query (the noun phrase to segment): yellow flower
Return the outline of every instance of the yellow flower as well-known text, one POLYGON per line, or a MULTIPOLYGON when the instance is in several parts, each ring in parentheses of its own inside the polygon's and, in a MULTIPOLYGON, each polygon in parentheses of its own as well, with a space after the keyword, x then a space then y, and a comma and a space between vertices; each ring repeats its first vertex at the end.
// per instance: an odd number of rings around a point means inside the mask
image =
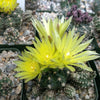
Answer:
MULTIPOLYGON (((37 75, 40 80, 41 76, 41 75, 43 71, 44 70, 48 68, 57 68, 62 69, 65 67, 71 71, 75 71, 75 67, 73 66, 79 67, 85 70, 92 71, 92 69, 86 65, 86 61, 92 60, 100 57, 95 51, 86 50, 86 49, 90 43, 91 43, 92 39, 87 41, 83 43, 82 42, 85 37, 85 35, 79 37, 79 35, 74 32, 75 28, 73 28, 73 30, 68 32, 67 34, 65 31, 65 26, 67 29, 68 25, 69 25, 68 23, 67 27, 65 25, 66 21, 64 22, 59 21, 59 28, 60 26, 59 32, 56 26, 52 29, 52 28, 49 29, 53 30, 48 36, 48 32, 44 29, 46 29, 46 25, 45 27, 40 24, 36 24, 41 22, 37 21, 35 25, 35 27, 39 30, 37 31, 42 32, 41 28, 42 30, 43 28, 43 34, 41 33, 41 40, 40 40, 37 38, 35 38, 35 40, 33 43, 35 48, 31 47, 27 47, 28 51, 24 51, 26 52, 22 53, 22 56, 19 56, 21 60, 22 61, 17 61, 16 63, 18 67, 17 66, 16 71, 20 72, 16 76, 26 80, 26 82, 30 80, 35 78, 37 75), (50 35, 52 41, 47 37, 50 35)), ((52 25, 56 25, 58 24, 53 24, 57 21, 52 21, 52 25)))
POLYGON ((34 61, 32 56, 26 52, 25 52, 21 55, 23 56, 19 56, 21 60, 15 62, 15 63, 18 67, 14 70, 20 73, 17 73, 16 77, 20 77, 20 79, 25 79, 25 82, 27 82, 37 77, 40 73, 40 68, 38 63, 34 61))
POLYGON ((41 41, 37 38, 36 37, 36 42, 33 42, 33 43, 35 47, 36 48, 28 47, 26 48, 31 52, 29 52, 33 57, 34 61, 39 62, 37 63, 41 64, 41 68, 43 71, 43 68, 48 68, 48 67, 52 68, 56 68, 57 66, 55 62, 59 61, 58 60, 59 55, 60 56, 56 50, 55 45, 53 42, 51 43, 48 38, 44 39, 41 40, 41 41))
POLYGON ((69 31, 68 35, 67 33, 61 38, 58 33, 53 34, 53 39, 55 42, 56 47, 59 52, 61 53, 62 57, 62 59, 60 63, 59 61, 59 65, 61 64, 68 68, 69 70, 74 71, 75 71, 75 68, 73 66, 79 67, 86 70, 91 71, 93 70, 84 63, 87 61, 96 59, 100 57, 95 51, 86 50, 86 49, 90 43, 91 43, 92 39, 87 41, 83 43, 82 42, 85 37, 85 35, 84 35, 80 37, 79 36, 77 33, 76 35, 74 29, 75 31, 74 27, 72 31, 69 31))
POLYGON ((39 79, 41 78, 41 74, 44 69, 49 68, 57 68, 56 61, 57 63, 59 55, 56 51, 56 49, 54 43, 50 43, 49 39, 47 38, 48 39, 43 39, 42 42, 37 38, 36 37, 36 42, 33 42, 35 47, 36 48, 31 47, 27 47, 27 49, 30 51, 26 51, 21 54, 23 55, 18 57, 22 60, 20 60, 15 62, 15 63, 18 67, 14 70, 18 72, 16 76, 19 77, 21 78, 19 79, 23 79, 27 80, 24 82, 29 82, 27 81, 34 79, 37 75, 39 79))
POLYGON ((0 12, 9 13, 10 13, 15 10, 16 7, 18 6, 17 1, 18 0, 0 0, 0 12))
POLYGON ((70 24, 72 17, 68 18, 70 19, 66 21, 66 19, 65 21, 63 16, 61 20, 60 21, 57 17, 53 22, 51 19, 48 19, 47 22, 44 18, 43 20, 43 24, 39 21, 33 18, 32 21, 33 25, 37 30, 40 36, 40 38, 45 38, 47 36, 51 38, 52 40, 52 36, 56 31, 60 36, 61 38, 70 24))

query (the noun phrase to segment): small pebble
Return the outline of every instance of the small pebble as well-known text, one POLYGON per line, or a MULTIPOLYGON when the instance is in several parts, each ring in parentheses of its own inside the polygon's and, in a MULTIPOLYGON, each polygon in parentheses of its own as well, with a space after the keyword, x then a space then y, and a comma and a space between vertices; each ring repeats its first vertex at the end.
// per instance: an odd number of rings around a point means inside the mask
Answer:
POLYGON ((32 80, 31 82, 30 80, 27 84, 28 86, 32 86, 33 84, 32 80))
POLYGON ((85 98, 86 100, 90 100, 90 99, 89 95, 86 95, 85 98))
POLYGON ((6 66, 6 71, 9 72, 15 69, 16 67, 16 65, 14 64, 10 64, 6 66))
POLYGON ((22 89, 22 87, 21 82, 16 89, 16 94, 20 94, 22 89))

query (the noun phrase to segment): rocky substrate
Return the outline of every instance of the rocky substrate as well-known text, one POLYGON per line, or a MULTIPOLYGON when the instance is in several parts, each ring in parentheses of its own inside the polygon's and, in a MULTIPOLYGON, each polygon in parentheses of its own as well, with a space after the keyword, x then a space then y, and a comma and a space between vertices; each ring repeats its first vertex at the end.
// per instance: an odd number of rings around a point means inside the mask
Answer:
MULTIPOLYGON (((16 50, 15 52, 11 51, 12 50, 6 51, 5 50, 0 53, 0 75, 1 73, 0 78, 0 100, 20 100, 22 85, 22 81, 21 81, 17 78, 15 78, 16 71, 15 73, 14 69, 16 68, 16 66, 13 61, 19 60, 18 59, 18 53, 16 50)), ((26 85, 26 94, 28 98, 28 100, 44 100, 48 97, 49 98, 56 98, 53 100, 58 100, 59 97, 59 100, 95 100, 96 96, 96 92, 93 81, 91 81, 91 85, 88 88, 84 89, 76 89, 76 93, 74 97, 72 98, 68 98, 63 91, 64 90, 61 90, 56 92, 52 90, 47 90, 42 93, 38 94, 39 92, 39 87, 38 89, 39 85, 37 84, 38 85, 34 85, 35 83, 35 81, 29 81, 26 85)))
POLYGON ((94 82, 92 80, 91 84, 92 85, 87 88, 85 89, 76 89, 76 93, 74 97, 72 98, 68 98, 67 95, 66 96, 63 90, 61 90, 57 92, 56 92, 52 90, 47 90, 43 92, 39 92, 38 86, 34 85, 35 82, 33 81, 29 81, 26 85, 26 90, 27 94, 26 92, 28 100, 47 100, 47 98, 51 100, 51 99, 54 100, 95 100, 96 96, 95 91, 96 91, 94 86, 94 82))
POLYGON ((25 0, 25 6, 27 10, 36 10, 38 6, 37 3, 38 0, 25 0))
POLYGON ((5 38, 4 36, 0 36, 0 44, 14 45, 17 44, 32 44, 32 42, 34 39, 35 33, 33 31, 29 30, 27 26, 23 26, 24 30, 23 28, 23 32, 20 32, 20 35, 18 39, 14 42, 12 41, 8 43, 8 42, 5 38))
POLYGON ((1 52, 0 55, 0 100, 20 100, 21 93, 22 87, 22 81, 18 80, 20 79, 15 77, 16 72, 13 70, 17 67, 16 66, 13 61, 19 60, 18 59, 18 53, 19 52, 15 51, 14 52, 10 50, 9 51, 5 51, 5 50, 1 52))

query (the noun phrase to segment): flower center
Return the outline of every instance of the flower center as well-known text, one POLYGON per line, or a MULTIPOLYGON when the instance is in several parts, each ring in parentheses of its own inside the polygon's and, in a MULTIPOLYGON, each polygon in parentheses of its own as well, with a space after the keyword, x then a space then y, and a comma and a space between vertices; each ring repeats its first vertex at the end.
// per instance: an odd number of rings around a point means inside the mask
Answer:
POLYGON ((35 68, 34 65, 33 67, 32 65, 31 68, 34 72, 35 68))
POLYGON ((32 67, 31 65, 31 69, 34 69, 33 65, 32 67))
POLYGON ((68 52, 67 51, 66 56, 69 56, 70 54, 70 52, 68 52))
POLYGON ((46 58, 49 58, 48 54, 47 56, 46 54, 46 58))

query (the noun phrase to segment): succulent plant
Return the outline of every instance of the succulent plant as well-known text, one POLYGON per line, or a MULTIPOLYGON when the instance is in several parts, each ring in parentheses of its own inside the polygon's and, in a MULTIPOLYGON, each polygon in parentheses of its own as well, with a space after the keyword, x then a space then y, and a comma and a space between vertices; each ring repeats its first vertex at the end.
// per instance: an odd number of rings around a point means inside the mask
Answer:
MULTIPOLYGON (((85 37, 85 35, 79 36, 80 35, 75 33, 75 28, 72 29, 72 31, 70 30, 66 33, 67 28, 68 28, 72 18, 66 21, 65 21, 63 17, 61 20, 57 19, 53 20, 55 21, 50 20, 46 21, 47 20, 43 20, 43 24, 37 20, 34 19, 32 22, 33 22, 33 24, 39 33, 40 39, 37 38, 37 36, 33 42, 35 48, 31 47, 25 47, 28 49, 24 51, 20 57, 19 55, 20 60, 16 61, 15 63, 17 66, 15 70, 16 71, 18 72, 16 76, 17 77, 18 77, 21 79, 25 79, 25 82, 27 82, 33 79, 36 80, 37 84, 38 84, 39 90, 43 90, 43 93, 45 90, 45 92, 40 100, 56 100, 54 94, 54 91, 58 92, 56 91, 63 89, 64 89, 65 94, 70 98, 72 98, 75 94, 75 88, 72 86, 78 87, 87 88, 94 77, 94 73, 93 75, 90 74, 94 71, 89 67, 87 66, 86 61, 92 60, 100 57, 98 55, 95 51, 86 50, 86 49, 92 40, 87 40, 89 41, 82 42, 85 37), (77 67, 83 69, 83 71, 79 71, 79 73, 76 69, 77 67), (68 80, 73 86, 66 85, 67 83, 68 80), (70 80, 67 79, 70 77, 70 80), (50 93, 53 93, 51 96, 50 93), (48 92, 49 89, 50 92, 49 92, 48 92), (71 73, 72 71, 72 75, 71 73)), ((37 90, 35 87, 36 92, 33 94, 36 94, 37 90)))
POLYGON ((70 25, 69 30, 71 27, 71 30, 73 26, 77 26, 76 27, 75 29, 76 33, 80 33, 80 35, 86 34, 84 35, 86 35, 86 39, 85 40, 90 38, 92 35, 94 31, 93 22, 92 23, 92 18, 87 12, 83 13, 81 10, 80 11, 76 5, 73 5, 71 9, 67 14, 67 20, 68 18, 68 17, 73 16, 72 24, 70 25))
POLYGON ((71 75, 72 85, 73 85, 78 88, 87 88, 89 85, 90 87, 91 81, 92 80, 96 77, 96 73, 94 72, 80 71, 82 72, 71 73, 71 75))
POLYGON ((33 86, 32 89, 32 94, 34 97, 35 98, 40 95, 40 92, 38 86, 33 86))
POLYGON ((14 27, 19 30, 22 23, 22 13, 23 13, 20 7, 17 7, 15 11, 14 11, 10 14, 0 13, 0 30, 1 30, 5 31, 6 29, 7 28, 14 27))
POLYGON ((12 82, 8 77, 1 75, 0 76, 0 96, 2 96, 7 95, 10 91, 11 93, 12 87, 12 82))
POLYGON ((26 10, 23 15, 23 22, 30 22, 32 17, 32 11, 30 10, 26 10))
POLYGON ((3 17, 7 15, 0 12, 0 32, 1 30, 4 31, 4 25, 5 17, 3 17))
POLYGON ((45 91, 40 97, 40 100, 55 100, 55 98, 54 91, 52 90, 47 91, 49 90, 45 91))
POLYGON ((14 19, 12 17, 8 16, 7 15, 5 22, 7 22, 3 25, 5 25, 5 28, 15 27, 15 23, 16 23, 14 19))
POLYGON ((55 95, 55 99, 53 100, 68 100, 69 99, 66 95, 63 90, 56 92, 55 95))
POLYGON ((73 98, 75 96, 76 92, 75 88, 69 84, 66 84, 65 89, 64 87, 64 92, 68 98, 73 98))
POLYGON ((86 25, 88 24, 80 24, 82 25, 78 25, 76 29, 76 32, 81 34, 81 35, 85 34, 89 34, 93 33, 92 25, 90 24, 86 25))
POLYGON ((83 13, 82 11, 78 9, 77 5, 73 5, 70 11, 67 12, 67 17, 73 16, 73 19, 74 23, 79 23, 77 24, 85 23, 86 24, 92 21, 92 17, 90 16, 89 15, 87 12, 83 13))
MULTIPOLYGON (((21 16, 22 14, 16 12, 12 12, 14 13, 10 16, 16 20, 14 21, 22 21, 21 16)), ((16 11, 16 10, 15 9, 15 11, 16 11)))
POLYGON ((93 20, 94 23, 94 27, 97 32, 100 32, 100 16, 95 16, 93 20))
POLYGON ((85 33, 86 38, 84 40, 86 41, 87 40, 93 35, 94 31, 94 27, 92 23, 88 23, 90 24, 81 24, 76 26, 75 31, 75 32, 81 34, 79 35, 84 35, 85 33))
POLYGON ((3 21, 5 20, 1 17, 0 18, 0 29, 3 29, 4 23, 3 21))
POLYGON ((16 77, 20 77, 21 79, 25 79, 25 82, 27 82, 37 77, 38 75, 38 79, 41 79, 42 74, 44 73, 43 71, 48 68, 53 69, 57 69, 55 68, 62 69, 66 68, 69 70, 73 72, 75 72, 75 70, 74 66, 79 67, 83 69, 88 71, 92 71, 92 69, 91 68, 87 66, 85 62, 91 60, 99 58, 98 54, 95 51, 85 50, 92 41, 92 39, 84 42, 83 44, 82 42, 85 37, 85 35, 80 36, 80 38, 78 34, 75 34, 75 28, 74 28, 66 34, 65 32, 69 25, 71 20, 71 18, 67 21, 55 19, 54 21, 50 20, 46 22, 46 20, 44 20, 44 25, 38 21, 36 20, 33 21, 33 24, 39 33, 41 40, 40 40, 37 38, 35 38, 34 44, 35 48, 31 47, 27 47, 27 49, 28 51, 23 52, 22 56, 19 56, 21 60, 22 61, 16 61, 17 66, 16 71, 20 72, 16 75, 16 77))
POLYGON ((61 70, 57 69, 46 69, 50 71, 48 72, 44 72, 44 73, 41 78, 40 82, 39 82, 41 90, 42 89, 50 89, 55 90, 60 89, 64 87, 65 87, 67 80, 69 76, 69 71, 66 69, 61 70))
POLYGON ((3 28, 3 24, 4 24, 2 19, 0 17, 0 35, 2 35, 4 31, 3 28))
MULTIPOLYGON (((17 6, 15 10, 16 11, 13 11, 11 15, 13 16, 13 13, 16 13, 20 15, 24 14, 23 13, 22 9, 18 6, 17 6)), ((15 15, 16 15, 16 14, 15 14, 15 15)))
POLYGON ((18 42, 19 34, 18 30, 12 27, 11 28, 7 28, 5 32, 4 31, 4 36, 5 40, 9 43, 11 42, 16 43, 17 40, 18 42))
MULTIPOLYGON (((20 7, 17 7, 15 11, 14 11, 9 15, 5 16, 8 20, 8 18, 12 18, 12 23, 14 24, 13 28, 14 27, 18 29, 20 29, 20 27, 22 23, 22 16, 23 12, 20 7)), ((6 21, 5 22, 7 25, 6 21)), ((5 28, 6 28, 6 27, 5 26, 5 28)), ((7 28, 8 28, 8 27, 7 26, 7 28)))
MULTIPOLYGON (((86 61, 88 61, 99 58, 99 55, 95 51, 85 50, 92 41, 92 39, 84 42, 82 42, 85 37, 85 35, 83 35, 79 37, 79 34, 75 34, 75 28, 74 28, 67 33, 66 32, 67 29, 71 21, 71 17, 69 20, 65 21, 64 18, 62 20, 56 19, 54 21, 50 20, 46 21, 45 19, 44 21, 44 25, 40 22, 38 20, 34 20, 33 23, 33 24, 39 33, 40 39, 41 39, 40 41, 37 37, 33 43, 35 48, 31 47, 27 47, 27 50, 21 54, 23 55, 21 56, 19 56, 21 60, 15 62, 17 66, 15 70, 18 72, 16 76, 17 77, 18 77, 21 79, 25 79, 25 82, 27 82, 33 79, 37 78, 40 80, 41 79, 44 72, 44 70, 49 69, 47 68, 54 69, 58 68, 56 69, 62 70, 65 68, 66 68, 72 72, 75 72, 75 66, 91 72, 92 71, 94 71, 89 67, 87 66, 86 61)), ((49 70, 46 72, 48 73, 51 71, 49 70)), ((55 81, 56 80, 52 78, 52 75, 51 78, 52 79, 55 81)), ((61 75, 62 79, 64 79, 63 76, 62 77, 61 75)), ((48 83, 49 87, 52 87, 49 85, 48 83)), ((45 75, 44 77, 46 77, 45 75)), ((66 80, 62 80, 64 81, 66 80)))
POLYGON ((15 9, 18 5, 17 0, 1 0, 0 3, 0 12, 9 13, 10 13, 15 10, 15 9))
POLYGON ((96 13, 95 14, 100 16, 100 1, 98 0, 94 0, 92 5, 91 6, 92 10, 96 13))

